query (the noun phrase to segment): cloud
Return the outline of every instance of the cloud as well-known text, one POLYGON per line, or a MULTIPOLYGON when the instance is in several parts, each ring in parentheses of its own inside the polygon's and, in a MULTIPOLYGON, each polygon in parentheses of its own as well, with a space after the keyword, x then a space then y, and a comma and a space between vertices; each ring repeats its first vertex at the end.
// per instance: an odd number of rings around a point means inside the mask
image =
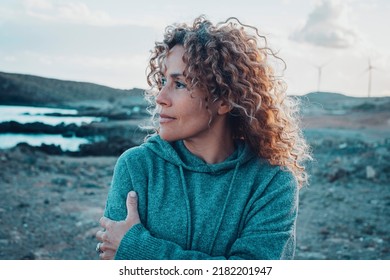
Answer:
POLYGON ((69 23, 76 24, 83 24, 95 26, 106 26, 121 25, 121 22, 112 18, 104 11, 90 9, 85 3, 77 2, 53 2, 46 0, 25 0, 23 2, 26 14, 34 18, 46 21, 69 23))
POLYGON ((53 6, 51 2, 47 0, 24 0, 23 3, 26 8, 31 9, 39 9, 44 10, 51 9, 53 6))
POLYGON ((348 17, 347 2, 332 0, 323 0, 309 15, 305 24, 302 28, 291 35, 290 39, 300 42, 308 43, 313 45, 331 48, 350 48, 357 44, 359 40, 358 32, 351 25, 348 17))

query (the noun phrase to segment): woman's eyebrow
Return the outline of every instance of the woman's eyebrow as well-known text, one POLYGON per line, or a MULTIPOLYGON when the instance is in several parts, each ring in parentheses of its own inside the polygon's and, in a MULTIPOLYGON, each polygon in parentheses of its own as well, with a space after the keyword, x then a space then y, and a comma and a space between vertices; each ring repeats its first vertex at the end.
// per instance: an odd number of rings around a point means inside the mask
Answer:
POLYGON ((183 74, 181 73, 172 73, 169 75, 173 78, 177 78, 181 76, 183 76, 183 74))
MULTIPOLYGON (((174 79, 176 78, 183 77, 184 77, 183 73, 175 72, 171 73, 167 76, 169 76, 174 79)), ((160 73, 162 76, 166 76, 165 73, 160 72, 160 73)))

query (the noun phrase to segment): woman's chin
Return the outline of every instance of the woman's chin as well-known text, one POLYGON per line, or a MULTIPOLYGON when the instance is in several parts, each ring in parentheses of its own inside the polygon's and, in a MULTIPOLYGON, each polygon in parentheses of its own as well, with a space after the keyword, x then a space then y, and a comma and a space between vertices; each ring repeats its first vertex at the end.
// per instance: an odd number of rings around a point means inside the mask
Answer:
POLYGON ((168 133, 165 133, 161 131, 159 133, 160 138, 168 142, 171 142, 179 140, 177 137, 175 137, 172 135, 168 133))

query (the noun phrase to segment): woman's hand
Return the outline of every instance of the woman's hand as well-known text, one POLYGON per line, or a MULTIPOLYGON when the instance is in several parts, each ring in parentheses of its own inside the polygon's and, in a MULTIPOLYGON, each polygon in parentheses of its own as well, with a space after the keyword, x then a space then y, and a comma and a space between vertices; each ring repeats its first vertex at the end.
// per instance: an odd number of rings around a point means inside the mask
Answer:
POLYGON ((130 191, 127 196, 126 207, 127 205, 127 216, 125 220, 117 222, 104 217, 100 218, 100 224, 104 229, 97 232, 95 237, 101 242, 98 245, 97 250, 99 254, 100 259, 114 259, 116 252, 123 237, 129 230, 133 225, 140 223, 140 220, 138 210, 138 201, 136 192, 130 191))

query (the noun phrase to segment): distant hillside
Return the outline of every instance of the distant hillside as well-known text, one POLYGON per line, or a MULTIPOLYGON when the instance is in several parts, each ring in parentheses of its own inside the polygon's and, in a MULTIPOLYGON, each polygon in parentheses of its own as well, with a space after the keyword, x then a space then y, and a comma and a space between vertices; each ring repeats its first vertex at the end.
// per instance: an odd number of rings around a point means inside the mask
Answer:
POLYGON ((304 96, 312 100, 319 101, 334 101, 347 100, 356 99, 359 97, 354 97, 345 95, 340 93, 328 92, 312 92, 308 93, 304 96))
MULTIPOLYGON (((140 89, 123 90, 95 84, 91 83, 70 81, 61 80, 29 75, 0 72, 0 104, 5 105, 51 106, 57 106, 79 108, 94 108, 110 110, 114 110, 136 106, 146 107, 147 105, 143 95, 144 90, 140 89)), ((325 92, 312 92, 302 96, 296 96, 302 101, 304 112, 317 112, 321 111, 354 109, 361 110, 388 110, 390 107, 390 97, 376 97, 372 98, 347 96, 339 93, 325 92)))
POLYGON ((380 111, 385 111, 390 109, 390 97, 355 97, 344 95, 339 93, 327 92, 312 92, 302 96, 296 96, 301 100, 303 109, 304 112, 309 113, 325 111, 329 112, 330 111, 336 112, 338 114, 345 112, 346 110, 350 110, 367 111, 371 110, 380 111))
POLYGON ((139 89, 124 90, 116 89, 91 83, 68 81, 41 77, 29 75, 8 73, 0 72, 0 104, 17 105, 66 105, 89 101, 102 101, 110 103, 126 100, 133 103, 143 103, 143 90, 139 89))

